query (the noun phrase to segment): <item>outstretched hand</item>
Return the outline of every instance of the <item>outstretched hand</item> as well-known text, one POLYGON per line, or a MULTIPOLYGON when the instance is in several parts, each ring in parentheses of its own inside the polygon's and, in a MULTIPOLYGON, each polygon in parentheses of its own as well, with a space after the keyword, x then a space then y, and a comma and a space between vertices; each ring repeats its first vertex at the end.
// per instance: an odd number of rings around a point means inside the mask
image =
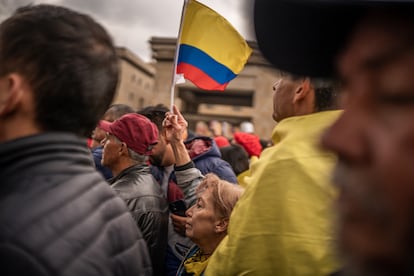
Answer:
POLYGON ((187 130, 188 124, 178 109, 174 104, 173 106, 173 112, 167 112, 165 116, 165 118, 163 122, 163 135, 164 135, 167 142, 181 142, 187 130))

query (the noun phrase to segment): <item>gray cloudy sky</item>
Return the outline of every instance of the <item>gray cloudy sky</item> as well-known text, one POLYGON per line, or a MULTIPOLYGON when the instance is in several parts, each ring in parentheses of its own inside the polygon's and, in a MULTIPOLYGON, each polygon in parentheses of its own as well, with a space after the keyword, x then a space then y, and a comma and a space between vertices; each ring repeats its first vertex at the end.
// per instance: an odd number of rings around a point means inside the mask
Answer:
MULTIPOLYGON (((13 12, 16 7, 33 3, 46 3, 62 5, 91 15, 98 21, 107 28, 113 37, 117 46, 124 46, 131 50, 146 61, 150 61, 150 47, 148 41, 152 36, 176 37, 178 33, 183 0, 0 0, 0 22, 13 12)), ((250 0, 198 0, 202 3, 215 10, 228 20, 246 39, 253 39, 250 29, 248 3, 254 2, 250 0)))

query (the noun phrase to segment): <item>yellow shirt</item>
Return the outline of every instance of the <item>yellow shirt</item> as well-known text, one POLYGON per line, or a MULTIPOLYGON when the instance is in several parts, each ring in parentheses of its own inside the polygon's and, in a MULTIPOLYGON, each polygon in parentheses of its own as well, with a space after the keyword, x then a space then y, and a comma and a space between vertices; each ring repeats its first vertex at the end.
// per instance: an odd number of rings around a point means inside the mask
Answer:
POLYGON ((332 201, 337 193, 329 182, 331 169, 335 161, 334 155, 321 150, 318 145, 321 132, 338 117, 341 111, 328 111, 284 119, 275 128, 272 135, 274 146, 263 150, 260 159, 251 165, 251 176, 244 178, 247 184, 244 194, 237 204, 231 216, 227 237, 223 240, 210 258, 205 274, 206 276, 229 275, 300 275, 323 276, 335 271, 339 268, 334 249, 332 201))

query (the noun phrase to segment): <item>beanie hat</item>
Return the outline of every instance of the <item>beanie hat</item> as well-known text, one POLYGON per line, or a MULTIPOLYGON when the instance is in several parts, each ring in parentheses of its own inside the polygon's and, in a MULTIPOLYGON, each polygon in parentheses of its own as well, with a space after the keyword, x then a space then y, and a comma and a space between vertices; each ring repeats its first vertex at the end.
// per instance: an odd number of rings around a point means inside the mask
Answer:
POLYGON ((121 117, 113 122, 104 121, 100 121, 98 126, 107 132, 117 137, 118 139, 126 144, 128 148, 132 149, 135 152, 142 155, 149 155, 153 146, 158 142, 158 130, 155 124, 150 121, 149 119, 144 116, 134 113, 130 113, 121 117))
POLYGON ((235 132, 233 136, 234 140, 244 148, 249 155, 249 157, 254 156, 255 156, 259 157, 261 153, 262 149, 262 148, 259 137, 253 134, 242 132, 235 132))
POLYGON ((219 148, 223 147, 228 146, 230 145, 229 141, 226 137, 222 136, 218 136, 214 137, 214 140, 219 148))
POLYGON ((250 133, 254 133, 254 126, 251 122, 245 121, 240 124, 240 131, 243 132, 250 133))

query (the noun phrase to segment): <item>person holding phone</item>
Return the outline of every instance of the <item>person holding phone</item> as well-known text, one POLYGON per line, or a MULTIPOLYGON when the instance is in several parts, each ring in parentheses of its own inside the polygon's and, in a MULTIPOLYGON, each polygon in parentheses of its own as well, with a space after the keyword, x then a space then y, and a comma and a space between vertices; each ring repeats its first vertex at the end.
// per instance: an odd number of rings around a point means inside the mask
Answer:
MULTIPOLYGON (((187 252, 194 244, 190 239, 185 236, 185 226, 186 222, 185 211, 188 204, 183 204, 181 200, 185 197, 182 191, 176 184, 177 182, 174 169, 175 161, 174 153, 172 147, 163 135, 163 123, 166 113, 170 111, 168 107, 162 104, 158 104, 154 106, 147 106, 136 112, 147 117, 156 125, 159 131, 159 137, 158 142, 154 147, 149 157, 151 164, 151 172, 160 184, 169 204, 173 210, 170 213, 168 233, 168 240, 167 255, 165 264, 166 268, 166 276, 175 276, 179 267, 187 252), (181 214, 176 214, 177 208, 181 208, 181 214)), ((201 144, 203 150, 199 151, 199 154, 190 154, 191 159, 194 163, 194 165, 204 176, 208 173, 214 173, 219 177, 232 183, 237 183, 237 178, 229 163, 221 158, 219 149, 212 139, 207 137, 200 137, 192 135, 188 128, 184 127, 181 133, 187 151, 194 153, 194 148, 200 146, 200 142, 207 142, 201 144)))
POLYGON ((186 212, 186 236, 190 238, 195 244, 188 252, 178 270, 177 275, 202 275, 208 263, 208 259, 226 235, 229 220, 231 212, 243 192, 243 188, 221 179, 214 174, 210 173, 203 177, 201 173, 194 165, 187 151, 182 137, 182 133, 187 127, 187 123, 175 105, 172 112, 168 112, 163 123, 163 130, 166 138, 172 146, 176 161, 175 170, 178 186, 184 191, 184 201, 189 208, 186 212))
POLYGON ((179 200, 169 203, 169 208, 171 213, 178 216, 185 217, 186 217, 185 213, 187 209, 186 205, 184 201, 185 200, 179 200))

